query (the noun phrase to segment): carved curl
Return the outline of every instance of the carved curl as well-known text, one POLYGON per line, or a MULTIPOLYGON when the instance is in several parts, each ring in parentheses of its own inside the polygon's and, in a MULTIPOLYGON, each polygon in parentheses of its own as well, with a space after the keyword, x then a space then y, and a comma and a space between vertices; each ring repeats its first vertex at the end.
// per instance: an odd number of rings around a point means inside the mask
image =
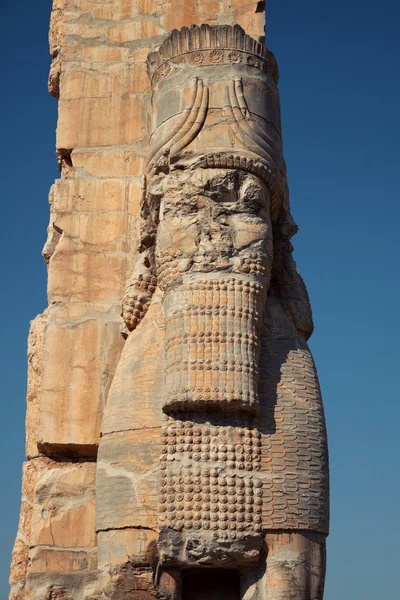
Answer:
POLYGON ((307 290, 301 275, 297 272, 296 263, 292 255, 293 246, 290 240, 298 230, 298 226, 294 221, 289 210, 288 196, 286 192, 285 202, 274 228, 274 257, 269 295, 279 298, 285 312, 299 334, 307 340, 312 334, 314 327, 313 323, 311 306, 307 290))

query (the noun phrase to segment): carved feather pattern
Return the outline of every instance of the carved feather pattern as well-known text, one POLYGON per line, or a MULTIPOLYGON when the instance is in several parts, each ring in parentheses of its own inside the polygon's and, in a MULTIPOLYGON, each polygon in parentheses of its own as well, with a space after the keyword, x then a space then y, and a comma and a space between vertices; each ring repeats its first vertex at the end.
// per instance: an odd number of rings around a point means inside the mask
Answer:
POLYGON ((148 173, 151 169, 163 155, 169 154, 173 155, 179 152, 192 142, 197 136, 202 128, 206 119, 209 101, 209 91, 208 87, 204 85, 201 79, 195 78, 192 93, 191 102, 184 110, 181 118, 174 128, 169 137, 161 140, 150 150, 146 169, 148 173))

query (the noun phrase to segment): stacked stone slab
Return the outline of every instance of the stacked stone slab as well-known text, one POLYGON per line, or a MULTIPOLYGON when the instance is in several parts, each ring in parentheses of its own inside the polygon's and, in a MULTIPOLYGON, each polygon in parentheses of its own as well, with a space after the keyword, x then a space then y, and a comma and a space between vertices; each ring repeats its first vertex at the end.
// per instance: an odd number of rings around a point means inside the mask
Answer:
POLYGON ((291 236, 297 231, 290 212, 282 151, 277 64, 264 45, 264 2, 168 0, 54 0, 50 28, 50 93, 58 99, 57 154, 61 175, 50 190, 50 221, 43 255, 48 266, 48 308, 31 323, 28 351, 27 461, 24 466, 21 517, 11 567, 11 599, 78 600, 185 598, 185 574, 204 568, 233 570, 240 578, 240 598, 318 600, 323 596, 325 538, 328 531, 328 469, 324 415, 314 363, 306 342, 313 329, 308 295, 292 257, 291 236))

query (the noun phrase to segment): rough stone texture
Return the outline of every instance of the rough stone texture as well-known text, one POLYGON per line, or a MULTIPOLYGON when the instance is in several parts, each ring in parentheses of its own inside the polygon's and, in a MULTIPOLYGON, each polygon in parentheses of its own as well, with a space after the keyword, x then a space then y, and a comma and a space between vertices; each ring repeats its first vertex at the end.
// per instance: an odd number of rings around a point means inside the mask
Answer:
POLYGON ((50 598, 59 598, 55 595, 57 586, 63 591, 69 580, 70 595, 79 598, 86 584, 96 576, 97 556, 95 525, 95 463, 83 463, 57 462, 47 458, 34 458, 24 464, 21 515, 17 538, 14 549, 11 573, 12 599, 27 598, 43 599, 48 593, 50 598))
POLYGON ((50 28, 50 92, 59 102, 56 152, 62 177, 50 189, 50 220, 43 255, 48 267, 48 308, 32 322, 28 350, 27 462, 24 467, 21 515, 11 570, 11 599, 60 600, 188 600, 193 590, 201 600, 210 595, 196 583, 200 569, 210 568, 207 586, 222 570, 233 575, 226 600, 322 600, 325 570, 325 540, 329 524, 329 489, 325 421, 316 369, 306 341, 314 329, 307 291, 293 261, 291 239, 298 229, 291 216, 282 147, 277 65, 273 54, 264 47, 264 3, 217 0, 54 0, 50 28))

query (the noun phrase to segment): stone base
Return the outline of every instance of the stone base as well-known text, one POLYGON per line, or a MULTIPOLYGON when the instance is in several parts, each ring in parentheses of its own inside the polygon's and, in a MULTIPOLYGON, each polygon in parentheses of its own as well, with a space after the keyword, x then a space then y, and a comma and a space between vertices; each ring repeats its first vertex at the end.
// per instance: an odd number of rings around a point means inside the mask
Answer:
POLYGON ((227 535, 225 539, 216 539, 211 532, 203 532, 199 534, 192 532, 181 532, 167 528, 161 531, 158 542, 159 557, 160 565, 164 568, 176 568, 199 567, 230 568, 237 569, 258 565, 263 544, 263 538, 259 535, 245 535, 233 538, 227 535))

